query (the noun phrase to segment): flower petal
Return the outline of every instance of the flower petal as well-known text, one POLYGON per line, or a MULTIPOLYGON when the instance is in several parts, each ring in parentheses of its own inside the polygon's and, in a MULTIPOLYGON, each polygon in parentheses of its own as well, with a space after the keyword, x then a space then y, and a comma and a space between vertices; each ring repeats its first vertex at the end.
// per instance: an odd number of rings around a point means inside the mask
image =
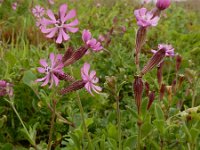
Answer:
POLYGON ((43 73, 45 73, 45 69, 41 67, 39 67, 37 68, 38 72, 43 73))
POLYGON ((70 19, 75 17, 76 15, 76 11, 74 10, 70 10, 63 20, 64 22, 70 19))
POLYGON ((62 34, 62 30, 60 28, 56 42, 56 43, 60 43, 58 44, 62 43, 62 36, 63 38, 62 34))
POLYGON ((47 67, 48 65, 45 59, 40 59, 40 63, 43 67, 47 67))
POLYGON ((93 94, 91 90, 91 87, 89 82, 88 81, 85 85, 86 90, 93 96, 93 94))
POLYGON ((51 38, 54 37, 58 29, 56 28, 58 27, 54 27, 54 29, 53 27, 48 35, 46 35, 47 38, 51 38))
POLYGON ((50 79, 50 74, 49 74, 45 76, 47 77, 46 78, 44 82, 41 86, 43 86, 47 85, 50 79))
POLYGON ((56 21, 56 19, 54 13, 53 14, 52 10, 48 9, 50 10, 47 10, 47 14, 52 21, 56 21))
POLYGON ((62 4, 59 9, 59 13, 61 21, 64 23, 65 22, 64 18, 65 20, 65 15, 67 10, 67 6, 68 8, 67 4, 62 4))

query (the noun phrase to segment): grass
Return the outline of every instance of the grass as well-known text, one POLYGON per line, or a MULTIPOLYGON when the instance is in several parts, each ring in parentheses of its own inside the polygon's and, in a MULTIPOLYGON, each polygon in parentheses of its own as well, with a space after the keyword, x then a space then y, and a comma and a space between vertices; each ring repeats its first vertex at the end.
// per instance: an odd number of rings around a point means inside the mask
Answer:
MULTIPOLYGON (((136 2, 122 0, 116 1, 104 0, 98 2, 102 5, 97 8, 97 1, 88 0, 86 1, 68 1, 69 9, 75 8, 80 22, 78 33, 72 34, 69 42, 64 43, 65 49, 60 48, 55 44, 53 40, 46 39, 35 25, 35 21, 30 11, 31 6, 31 2, 22 0, 17 11, 13 11, 10 7, 11 1, 7 0, 0 7, 0 79, 4 79, 14 84, 14 101, 15 107, 22 119, 30 134, 35 135, 35 139, 38 149, 46 149, 48 144, 51 114, 48 105, 54 96, 59 100, 56 107, 57 112, 64 118, 74 123, 75 127, 70 126, 66 121, 57 117, 52 138, 53 142, 52 149, 64 149, 68 150, 88 149, 88 139, 84 131, 84 126, 81 119, 84 115, 85 123, 92 143, 93 149, 118 149, 118 132, 118 127, 121 126, 121 143, 123 149, 131 150, 136 148, 137 140, 137 110, 133 99, 132 84, 136 70, 133 53, 135 42, 135 35, 137 28, 136 21, 132 11, 141 6, 136 2), (73 72, 75 78, 80 79, 80 69, 84 62, 89 62, 100 78, 100 84, 103 89, 102 93, 93 97, 84 90, 79 91, 80 98, 85 114, 80 114, 77 102, 77 96, 75 92, 62 96, 58 94, 55 95, 48 87, 40 87, 40 84, 33 82, 40 77, 36 69, 39 65, 39 60, 42 58, 48 59, 50 52, 61 53, 63 54, 69 45, 77 48, 82 44, 81 37, 81 31, 86 28, 90 30, 96 39, 99 34, 105 34, 112 29, 111 42, 102 52, 84 56, 82 60, 64 70, 69 73, 73 72), (117 93, 119 97, 120 117, 120 126, 117 122, 116 112, 117 108, 116 97, 117 93), (122 27, 126 27, 126 32, 123 32, 122 27), (113 89, 115 89, 115 95, 113 95, 113 89)), ((156 76, 156 68, 143 78, 149 82, 151 90, 155 90, 157 94, 156 98, 150 111, 145 110, 148 100, 143 94, 142 115, 143 124, 141 130, 141 147, 149 149, 197 149, 200 147, 199 138, 200 121, 199 114, 199 79, 198 79, 200 67, 199 61, 200 57, 198 54, 200 50, 200 22, 198 10, 194 9, 186 9, 190 6, 185 6, 173 4, 169 9, 165 11, 159 24, 156 28, 151 28, 148 34, 147 41, 142 50, 141 61, 141 65, 144 65, 151 56, 150 49, 155 49, 159 43, 170 43, 175 47, 175 51, 183 57, 183 61, 179 73, 184 75, 185 79, 182 86, 173 96, 173 101, 168 110, 168 98, 169 92, 165 94, 162 104, 160 105, 158 99, 158 86, 156 76), (176 104, 183 103, 179 109, 176 104), (195 101, 192 107, 192 99, 195 101)), ((15 113, 8 103, 1 96, 0 101, 0 149, 28 149, 32 147, 26 135, 22 130, 22 126, 15 113)), ((165 64, 163 80, 166 85, 170 85, 175 77, 175 63, 174 59, 167 59, 165 64)), ((48 7, 45 2, 39 1, 34 1, 34 5, 39 4, 48 7)), ((56 12, 58 7, 61 2, 57 1, 56 5, 50 6, 56 12)), ((59 87, 65 87, 69 84, 62 82, 59 87)), ((149 8, 153 8, 150 4, 149 8)))

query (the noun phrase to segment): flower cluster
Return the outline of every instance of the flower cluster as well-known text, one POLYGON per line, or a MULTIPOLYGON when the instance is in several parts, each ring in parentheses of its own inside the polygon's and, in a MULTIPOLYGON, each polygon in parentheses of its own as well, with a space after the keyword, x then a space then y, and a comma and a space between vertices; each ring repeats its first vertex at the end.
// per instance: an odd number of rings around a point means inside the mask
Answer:
MULTIPOLYGON (((51 88, 53 85, 58 86, 60 80, 64 80, 72 83, 68 87, 61 89, 61 94, 65 94, 73 91, 78 90, 84 87, 92 95, 93 95, 92 91, 98 93, 103 89, 95 84, 97 84, 99 80, 96 76, 96 73, 93 69, 89 74, 90 64, 85 63, 81 69, 81 73, 82 79, 80 80, 76 80, 71 76, 67 74, 63 71, 63 68, 68 66, 74 63, 83 57, 90 48, 94 51, 99 51, 103 49, 102 45, 99 41, 92 37, 90 30, 83 30, 82 35, 82 39, 85 44, 76 50, 75 51, 73 47, 69 47, 63 56, 60 54, 56 55, 52 53, 50 55, 50 61, 49 63, 44 59, 39 60, 42 67, 37 68, 39 73, 45 74, 45 76, 36 80, 38 82, 43 82, 41 86, 45 86, 49 83, 51 88)), ((48 18, 44 17, 44 10, 41 6, 36 6, 32 11, 35 17, 40 18, 40 22, 42 26, 41 29, 42 32, 45 33, 47 38, 56 38, 56 43, 62 43, 70 39, 69 32, 74 33, 78 31, 77 25, 79 24, 78 19, 76 19, 76 10, 70 10, 67 14, 67 4, 62 4, 59 9, 58 15, 55 15, 51 10, 47 10, 46 14, 47 14, 48 18)))
MULTIPOLYGON (((170 45, 164 44, 159 44, 158 46, 158 50, 152 50, 150 51, 154 54, 153 55, 148 61, 141 71, 140 72, 139 57, 143 44, 144 46, 146 39, 147 30, 149 27, 153 27, 157 25, 160 18, 159 16, 160 16, 161 11, 169 7, 170 3, 170 0, 158 0, 156 4, 156 8, 151 11, 149 11, 145 8, 141 8, 137 10, 133 11, 137 21, 137 24, 139 27, 137 31, 135 44, 136 42, 135 51, 135 62, 137 69, 139 75, 135 77, 135 79, 133 85, 134 92, 136 104, 138 111, 138 115, 140 112, 140 107, 142 98, 143 82, 142 77, 156 66, 158 66, 157 76, 159 85, 159 87, 162 87, 162 70, 164 62, 164 59, 166 56, 171 57, 175 56, 174 52, 174 48, 170 45)), ((148 110, 155 98, 155 93, 153 90, 150 94, 149 91, 149 86, 146 86, 148 84, 145 84, 145 87, 148 91, 146 95, 147 95, 149 99, 149 102, 147 108, 148 110)))

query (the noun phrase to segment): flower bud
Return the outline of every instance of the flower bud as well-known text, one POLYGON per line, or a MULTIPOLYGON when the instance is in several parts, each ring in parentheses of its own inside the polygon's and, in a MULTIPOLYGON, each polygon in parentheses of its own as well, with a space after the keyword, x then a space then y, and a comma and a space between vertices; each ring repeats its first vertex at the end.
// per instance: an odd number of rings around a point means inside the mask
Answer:
POLYGON ((76 81, 67 87, 61 90, 60 93, 63 95, 68 93, 71 92, 78 90, 84 87, 86 83, 86 82, 82 80, 77 80, 79 81, 76 81))
POLYGON ((170 106, 172 102, 172 86, 166 86, 166 90, 168 95, 168 99, 169 105, 170 106))
POLYGON ((162 84, 159 92, 160 95, 159 96, 160 101, 164 99, 163 98, 165 93, 165 84, 162 84))
POLYGON ((140 112, 141 105, 142 99, 143 85, 143 83, 142 78, 138 76, 135 76, 135 80, 133 84, 133 88, 135 97, 135 101, 138 111, 138 115, 140 112))
POLYGON ((177 55, 176 58, 176 72, 178 72, 179 71, 182 60, 182 57, 179 55, 177 55))
POLYGON ((178 90, 182 85, 183 81, 185 80, 185 76, 182 74, 180 74, 178 78, 178 90))
POLYGON ((71 47, 69 47, 65 53, 62 59, 62 61, 63 63, 69 59, 73 53, 74 49, 71 47))
POLYGON ((139 27, 139 28, 136 35, 136 44, 135 53, 136 59, 135 57, 136 61, 135 59, 136 64, 139 64, 139 56, 141 49, 145 42, 147 30, 147 28, 143 27, 139 27))
POLYGON ((143 75, 150 71, 151 70, 156 66, 160 64, 163 60, 165 57, 166 51, 167 50, 163 48, 163 49, 158 50, 150 59, 142 70, 141 73, 141 75, 143 75))
POLYGON ((163 71, 164 61, 161 63, 160 64, 157 68, 157 78, 159 86, 160 87, 161 87, 162 81, 162 77, 163 71))
POLYGON ((77 51, 72 54, 71 57, 64 62, 64 66, 67 66, 72 64, 83 57, 87 51, 89 49, 85 47, 80 47, 77 51))
POLYGON ((156 6, 159 10, 163 10, 167 9, 170 5, 170 0, 157 0, 156 6))
POLYGON ((147 110, 149 110, 152 104, 155 99, 155 91, 153 91, 149 94, 148 98, 149 96, 149 101, 147 106, 147 110))
POLYGON ((54 73, 56 77, 58 77, 59 80, 63 80, 73 82, 71 81, 75 81, 75 79, 71 76, 65 73, 56 72, 54 73))

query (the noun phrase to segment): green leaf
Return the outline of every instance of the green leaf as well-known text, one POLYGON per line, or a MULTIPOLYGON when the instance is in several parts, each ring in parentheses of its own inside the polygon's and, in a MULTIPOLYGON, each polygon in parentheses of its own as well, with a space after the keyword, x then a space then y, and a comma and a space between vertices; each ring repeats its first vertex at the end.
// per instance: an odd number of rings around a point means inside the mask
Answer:
POLYGON ((109 137, 114 138, 112 139, 117 139, 118 134, 117 129, 118 128, 114 125, 110 123, 109 124, 107 128, 108 133, 109 137))
POLYGON ((200 133, 200 131, 199 130, 195 128, 191 128, 190 131, 190 133, 194 142, 196 141, 200 133))
POLYGON ((85 119, 85 122, 87 127, 92 124, 93 124, 94 120, 93 118, 89 118, 85 119))
POLYGON ((31 86, 31 84, 36 80, 36 76, 31 72, 33 71, 28 70, 30 71, 26 71, 25 70, 24 75, 22 79, 23 83, 29 86, 30 88, 31 86))
POLYGON ((158 120, 164 120, 165 119, 164 114, 161 108, 158 104, 155 104, 154 107, 154 111, 155 115, 158 120))
POLYGON ((126 139, 125 140, 123 146, 125 148, 129 148, 133 149, 135 147, 137 140, 137 136, 132 136, 126 139))
POLYGON ((156 127, 162 136, 164 133, 164 129, 165 131, 164 127, 165 129, 165 122, 162 120, 154 120, 153 123, 156 127))

